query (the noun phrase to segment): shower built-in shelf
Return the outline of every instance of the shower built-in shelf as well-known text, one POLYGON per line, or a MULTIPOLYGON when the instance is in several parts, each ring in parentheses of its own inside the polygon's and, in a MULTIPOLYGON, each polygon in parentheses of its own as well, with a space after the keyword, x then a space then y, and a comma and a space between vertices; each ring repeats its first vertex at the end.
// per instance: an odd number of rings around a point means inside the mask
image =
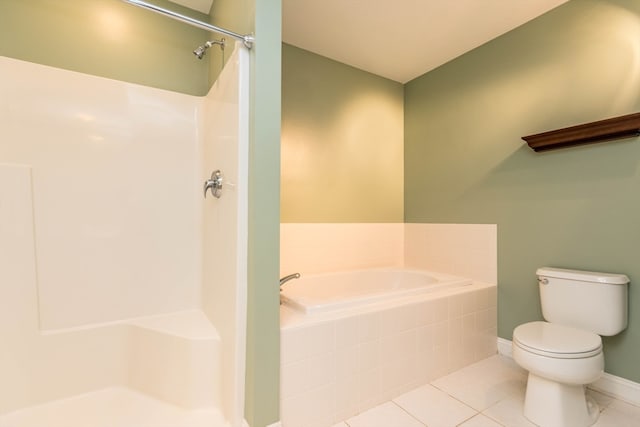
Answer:
POLYGON ((94 325, 83 325, 76 328, 36 333, 39 347, 53 349, 58 359, 74 357, 78 360, 77 364, 47 362, 34 369, 39 375, 41 387, 5 412, 0 410, 0 427, 131 427, 135 426, 156 427, 229 427, 222 414, 221 377, 222 355, 221 336, 203 311, 194 309, 94 325))
POLYGON ((528 136, 522 137, 533 150, 537 152, 578 145, 609 141, 634 137, 640 135, 640 112, 623 116, 579 125, 528 136))

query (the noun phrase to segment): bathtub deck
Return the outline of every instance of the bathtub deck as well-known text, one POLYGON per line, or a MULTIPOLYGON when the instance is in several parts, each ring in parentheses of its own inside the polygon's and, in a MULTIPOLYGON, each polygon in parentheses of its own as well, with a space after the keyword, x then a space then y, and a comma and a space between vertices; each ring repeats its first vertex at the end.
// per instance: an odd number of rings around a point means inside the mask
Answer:
POLYGON ((186 409, 166 403, 124 387, 113 387, 94 392, 59 400, 28 408, 5 415, 0 415, 0 427, 206 427, 229 427, 219 412, 216 408, 193 410, 186 409))

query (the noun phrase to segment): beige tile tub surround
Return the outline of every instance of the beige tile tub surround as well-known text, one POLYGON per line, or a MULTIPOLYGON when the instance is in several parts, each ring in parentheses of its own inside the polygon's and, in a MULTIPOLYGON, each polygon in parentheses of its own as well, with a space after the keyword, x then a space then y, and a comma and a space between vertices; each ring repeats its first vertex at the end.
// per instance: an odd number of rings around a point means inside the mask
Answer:
POLYGON ((403 246, 404 224, 392 223, 388 224, 370 223, 319 223, 315 224, 287 223, 281 225, 280 237, 281 241, 281 266, 280 270, 282 276, 296 272, 304 274, 313 274, 358 269, 394 266, 400 267, 403 263, 403 246))
POLYGON ((497 291, 497 225, 453 224, 281 224, 281 275, 294 273, 312 274, 370 268, 401 267, 421 269, 473 278, 473 285, 448 293, 437 293, 399 305, 382 304, 356 311, 318 316, 303 316, 286 307, 281 309, 281 418, 284 426, 307 427, 326 426, 348 418, 442 376, 496 353, 497 291))
POLYGON ((496 285, 474 284, 448 294, 440 293, 402 305, 376 307, 350 314, 344 312, 335 318, 319 321, 298 316, 287 308, 283 308, 281 337, 281 416, 283 425, 301 427, 326 426, 354 415, 421 385, 496 353, 496 285))
POLYGON ((497 225, 493 224, 405 224, 404 245, 404 263, 405 267, 422 269, 447 273, 489 283, 497 283, 497 225))
POLYGON ((372 223, 336 224, 331 223, 313 224, 283 223, 281 227, 281 276, 297 272, 304 274, 313 274, 367 268, 392 267, 407 267, 457 275, 488 283, 497 283, 497 226, 493 224, 379 224, 372 223))

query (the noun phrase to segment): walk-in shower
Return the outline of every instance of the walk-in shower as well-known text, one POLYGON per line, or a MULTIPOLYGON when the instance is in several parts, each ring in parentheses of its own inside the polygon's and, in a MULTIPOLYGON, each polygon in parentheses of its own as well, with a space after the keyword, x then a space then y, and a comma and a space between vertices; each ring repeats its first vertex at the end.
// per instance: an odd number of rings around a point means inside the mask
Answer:
MULTIPOLYGON (((0 427, 118 427, 145 426, 196 427, 242 427, 244 415, 248 221, 249 39, 241 36, 208 95, 194 96, 0 56, 0 127, 0 344, 0 427), (212 195, 221 195, 222 173, 208 177, 217 168, 224 171, 224 197, 204 199, 202 183, 209 178, 212 195), (154 176, 154 186, 149 187, 146 176, 154 176)), ((212 40, 203 50, 222 42, 212 40)))

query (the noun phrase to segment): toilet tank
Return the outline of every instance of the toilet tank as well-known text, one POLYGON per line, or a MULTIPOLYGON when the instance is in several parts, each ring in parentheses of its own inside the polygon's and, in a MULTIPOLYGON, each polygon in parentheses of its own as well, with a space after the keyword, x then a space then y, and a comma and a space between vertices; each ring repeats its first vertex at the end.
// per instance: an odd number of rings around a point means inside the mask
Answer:
POLYGON ((536 271, 538 278, 543 317, 549 322, 573 327, 593 332, 599 335, 607 336, 616 335, 627 327, 627 296, 629 279, 626 275, 543 267, 536 271))

